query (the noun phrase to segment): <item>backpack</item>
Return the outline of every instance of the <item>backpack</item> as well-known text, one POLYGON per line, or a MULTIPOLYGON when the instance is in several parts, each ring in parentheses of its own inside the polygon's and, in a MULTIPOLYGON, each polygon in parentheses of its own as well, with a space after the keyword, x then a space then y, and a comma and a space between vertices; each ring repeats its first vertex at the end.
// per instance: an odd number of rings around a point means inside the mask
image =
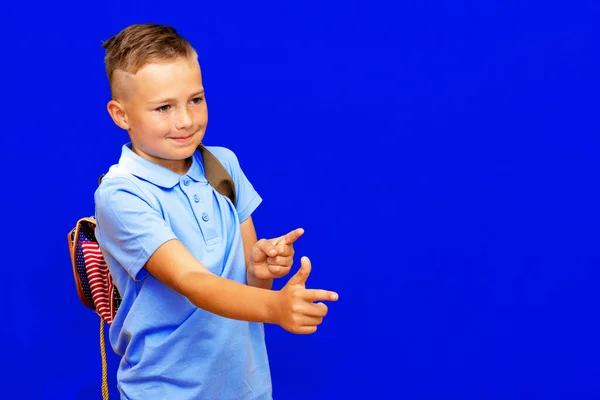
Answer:
MULTIPOLYGON (((102 360, 102 392, 104 400, 109 398, 105 339, 104 328, 105 324, 111 325, 121 303, 121 296, 113 281, 95 236, 96 220, 92 217, 83 217, 78 220, 74 227, 68 234, 68 244, 75 284, 78 296, 83 305, 97 313, 100 318, 100 344, 102 360)), ((200 144, 199 149, 203 162, 205 175, 208 181, 214 189, 231 200, 234 206, 236 205, 236 192, 233 180, 228 172, 218 159, 204 146, 200 144)), ((97 180, 100 185, 104 174, 97 180)))

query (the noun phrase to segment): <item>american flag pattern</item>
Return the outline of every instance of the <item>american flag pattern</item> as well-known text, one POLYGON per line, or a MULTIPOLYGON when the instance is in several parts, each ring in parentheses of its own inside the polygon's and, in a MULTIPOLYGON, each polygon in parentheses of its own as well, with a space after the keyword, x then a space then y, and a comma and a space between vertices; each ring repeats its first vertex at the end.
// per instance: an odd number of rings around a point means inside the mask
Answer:
POLYGON ((79 232, 79 236, 76 242, 76 265, 82 288, 84 295, 89 302, 94 305, 96 312, 110 325, 118 308, 121 299, 112 279, 111 275, 95 237, 94 232, 94 227, 87 222, 82 222, 79 232))

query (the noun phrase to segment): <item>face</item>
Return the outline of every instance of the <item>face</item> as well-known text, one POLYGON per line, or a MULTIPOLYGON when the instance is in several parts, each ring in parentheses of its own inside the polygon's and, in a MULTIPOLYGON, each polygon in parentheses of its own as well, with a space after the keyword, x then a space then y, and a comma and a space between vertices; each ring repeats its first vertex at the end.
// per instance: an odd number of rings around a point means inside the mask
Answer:
POLYGON ((121 89, 120 99, 109 102, 108 110, 117 125, 128 131, 134 152, 144 158, 180 174, 185 173, 190 163, 189 159, 201 142, 206 130, 208 115, 198 60, 191 58, 147 64, 134 75, 119 70, 115 77, 121 89))

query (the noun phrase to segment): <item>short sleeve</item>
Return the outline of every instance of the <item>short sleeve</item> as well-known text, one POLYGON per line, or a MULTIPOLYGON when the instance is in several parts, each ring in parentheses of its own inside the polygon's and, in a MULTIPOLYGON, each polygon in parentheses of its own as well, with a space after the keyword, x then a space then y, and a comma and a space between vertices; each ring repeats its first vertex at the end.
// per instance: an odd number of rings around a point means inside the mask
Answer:
POLYGON ((162 244, 177 237, 159 212, 154 209, 141 189, 130 179, 122 177, 105 177, 95 194, 96 220, 97 220, 96 235, 99 244, 103 252, 106 252, 120 264, 134 280, 140 280, 146 275, 143 269, 148 260, 162 244))
POLYGON ((236 209, 241 223, 249 218, 258 207, 262 201, 261 197, 258 193, 241 168, 240 163, 234 152, 227 148, 214 146, 216 147, 207 147, 221 162, 228 170, 234 182, 236 189, 236 209))

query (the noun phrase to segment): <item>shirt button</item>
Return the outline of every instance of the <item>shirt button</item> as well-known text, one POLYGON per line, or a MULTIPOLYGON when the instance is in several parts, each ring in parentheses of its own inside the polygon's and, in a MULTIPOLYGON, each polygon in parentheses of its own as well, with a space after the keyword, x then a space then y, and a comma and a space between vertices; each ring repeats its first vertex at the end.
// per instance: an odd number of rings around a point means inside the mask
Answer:
POLYGON ((184 181, 184 185, 187 186, 189 186, 190 182, 190 181, 189 179, 185 179, 184 181))
POLYGON ((202 215, 202 220, 206 222, 210 219, 209 218, 208 214, 204 213, 202 215))
POLYGON ((196 194, 193 198, 196 203, 198 203, 200 200, 199 196, 196 194))

